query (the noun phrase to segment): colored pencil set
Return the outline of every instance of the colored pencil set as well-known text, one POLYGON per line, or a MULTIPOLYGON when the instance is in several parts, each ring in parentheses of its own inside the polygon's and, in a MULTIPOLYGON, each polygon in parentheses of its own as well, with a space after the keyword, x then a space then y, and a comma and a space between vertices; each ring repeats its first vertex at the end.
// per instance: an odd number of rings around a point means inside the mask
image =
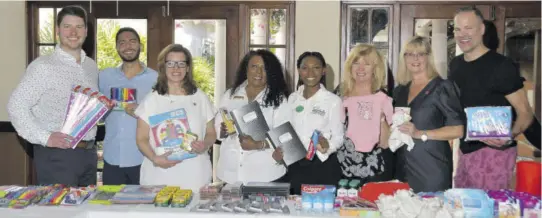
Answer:
POLYGON ((91 128, 95 126, 100 119, 110 110, 109 105, 111 105, 111 100, 100 93, 89 88, 78 85, 73 88, 71 93, 63 126, 61 132, 69 135, 75 138, 70 142, 73 149, 91 129, 91 128))
POLYGON ((114 110, 124 110, 128 104, 135 103, 136 103, 136 89, 128 88, 118 88, 115 87, 111 88, 111 100, 113 100, 116 106, 112 109, 114 110))

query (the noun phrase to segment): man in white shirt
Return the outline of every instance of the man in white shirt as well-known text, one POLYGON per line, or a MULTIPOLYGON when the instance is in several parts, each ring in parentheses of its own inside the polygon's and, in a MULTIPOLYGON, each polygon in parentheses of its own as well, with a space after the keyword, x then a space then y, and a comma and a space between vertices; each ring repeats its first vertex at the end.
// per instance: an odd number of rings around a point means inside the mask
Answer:
POLYGON ((37 173, 38 184, 63 184, 71 186, 83 186, 96 184, 97 158, 94 140, 96 133, 96 127, 92 128, 77 146, 72 150, 69 141, 73 139, 69 135, 59 132, 63 125, 72 87, 78 85, 98 91, 98 70, 95 61, 88 57, 82 49, 82 45, 87 35, 87 15, 85 10, 78 6, 64 7, 58 14, 56 32, 59 39, 59 43, 52 54, 42 56, 30 63, 20 83, 13 92, 8 103, 8 112, 11 121, 19 135, 34 146, 34 162, 37 173))

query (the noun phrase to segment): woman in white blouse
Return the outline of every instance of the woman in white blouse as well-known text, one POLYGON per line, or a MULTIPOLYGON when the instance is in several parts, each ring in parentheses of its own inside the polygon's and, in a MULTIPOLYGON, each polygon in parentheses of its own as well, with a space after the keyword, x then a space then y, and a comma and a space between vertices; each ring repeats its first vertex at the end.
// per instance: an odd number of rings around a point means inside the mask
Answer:
POLYGON ((138 116, 137 133, 137 142, 139 149, 145 157, 141 167, 140 185, 171 185, 195 191, 211 181, 212 173, 210 157, 206 151, 213 145, 216 139, 216 134, 214 123, 215 110, 207 95, 197 88, 193 79, 193 65, 191 53, 184 47, 178 44, 172 44, 163 49, 159 55, 158 60, 159 75, 153 91, 146 96, 134 113, 138 116), (191 150, 199 155, 195 157, 179 161, 167 159, 171 152, 166 152, 162 147, 170 137, 175 138, 188 132, 197 135, 198 139, 190 144, 191 150), (171 116, 181 116, 172 120, 171 116), (163 120, 164 122, 156 124, 159 120, 163 120))
MULTIPOLYGON (((326 67, 326 63, 322 55, 317 52, 305 52, 299 58, 297 62, 297 66, 302 86, 295 92, 290 95, 286 111, 289 117, 289 120, 306 148, 308 148, 313 132, 318 131, 321 133, 318 145, 315 145, 317 150, 316 154, 312 160, 303 159, 289 166, 287 175, 283 181, 290 182, 292 194, 300 194, 301 188, 301 184, 317 184, 336 185, 342 176, 341 169, 336 156, 336 151, 342 144, 344 136, 344 130, 342 120, 342 101, 338 96, 328 91, 323 84, 325 81, 324 76, 326 67)), ((276 149, 273 154, 273 158, 278 161, 282 160, 283 155, 281 149, 276 149)))
MULTIPOLYGON (((284 76, 283 67, 277 57, 271 52, 267 50, 258 50, 247 53, 239 66, 234 87, 226 91, 220 101, 220 108, 230 111, 244 106, 253 101, 258 102, 267 123, 271 129, 285 122, 284 115, 280 112, 287 100, 289 93, 284 76)), ((220 155, 217 167, 217 175, 220 180, 228 183, 243 182, 269 182, 277 180, 286 173, 286 169, 281 165, 276 164, 271 155, 273 151, 264 141, 256 141, 249 136, 239 136, 236 134, 228 135, 221 115, 220 114, 215 117, 216 128, 221 130, 219 138, 223 138, 220 148, 220 155)))

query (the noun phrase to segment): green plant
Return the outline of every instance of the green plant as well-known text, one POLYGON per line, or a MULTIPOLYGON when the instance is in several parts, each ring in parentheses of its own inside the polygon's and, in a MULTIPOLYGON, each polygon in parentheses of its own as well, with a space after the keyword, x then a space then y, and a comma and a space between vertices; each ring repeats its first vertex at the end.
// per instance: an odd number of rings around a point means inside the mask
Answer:
MULTIPOLYGON (((101 20, 98 22, 96 39, 97 47, 97 63, 100 70, 111 67, 115 67, 119 66, 122 62, 117 52, 115 38, 116 34, 120 28, 120 24, 114 20, 101 20)), ((147 36, 140 36, 142 46, 140 55, 139 60, 146 64, 147 62, 147 53, 145 47, 147 43, 147 36)))
MULTIPOLYGON (((193 63, 194 67, 193 78, 197 85, 199 89, 206 93, 213 102, 214 100, 214 88, 215 84, 214 69, 214 62, 209 62, 206 58, 202 57, 193 57, 193 63)), ((214 60, 214 56, 212 59, 214 60)))

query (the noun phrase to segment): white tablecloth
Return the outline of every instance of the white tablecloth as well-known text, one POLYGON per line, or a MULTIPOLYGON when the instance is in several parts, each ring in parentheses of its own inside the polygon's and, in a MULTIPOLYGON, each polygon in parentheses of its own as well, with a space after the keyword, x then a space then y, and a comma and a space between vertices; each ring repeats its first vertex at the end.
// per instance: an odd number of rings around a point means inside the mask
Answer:
POLYGON ((237 213, 213 213, 191 212, 188 210, 196 204, 193 202, 186 208, 170 208, 154 207, 154 205, 103 205, 85 204, 78 206, 31 206, 24 209, 18 209, 0 208, 0 218, 149 218, 153 217, 168 218, 177 218, 181 217, 186 218, 244 218, 267 217, 274 218, 284 217, 307 218, 330 217, 339 217, 338 212, 331 214, 306 214, 300 211, 296 211, 291 205, 290 208, 291 212, 289 215, 283 214, 259 214, 237 213))

